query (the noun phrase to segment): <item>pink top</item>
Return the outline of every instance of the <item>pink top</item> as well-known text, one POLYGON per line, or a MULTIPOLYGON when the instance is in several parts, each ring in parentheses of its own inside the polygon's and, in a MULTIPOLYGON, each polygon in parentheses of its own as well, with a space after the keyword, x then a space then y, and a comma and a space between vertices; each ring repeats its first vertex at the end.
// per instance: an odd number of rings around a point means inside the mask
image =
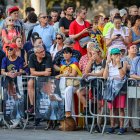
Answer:
POLYGON ((83 56, 82 56, 79 62, 79 67, 83 75, 84 73, 85 75, 85 70, 89 59, 87 55, 87 54, 83 56))
MULTIPOLYGON (((11 29, 12 30, 2 29, 2 39, 3 37, 6 37, 8 40, 12 40, 15 37, 20 35, 20 33, 16 31, 16 29, 11 29), (6 30, 7 30, 7 31, 6 30)), ((8 44, 4 42, 3 42, 3 50, 4 50, 4 52, 6 52, 6 48, 5 48, 8 44)))

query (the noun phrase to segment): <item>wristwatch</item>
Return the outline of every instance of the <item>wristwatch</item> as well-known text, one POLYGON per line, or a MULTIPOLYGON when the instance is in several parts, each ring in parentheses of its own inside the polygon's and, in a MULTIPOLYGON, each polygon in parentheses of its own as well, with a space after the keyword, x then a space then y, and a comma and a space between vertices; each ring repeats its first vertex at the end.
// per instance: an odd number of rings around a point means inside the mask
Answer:
POLYGON ((120 69, 122 69, 122 67, 117 68, 120 69))

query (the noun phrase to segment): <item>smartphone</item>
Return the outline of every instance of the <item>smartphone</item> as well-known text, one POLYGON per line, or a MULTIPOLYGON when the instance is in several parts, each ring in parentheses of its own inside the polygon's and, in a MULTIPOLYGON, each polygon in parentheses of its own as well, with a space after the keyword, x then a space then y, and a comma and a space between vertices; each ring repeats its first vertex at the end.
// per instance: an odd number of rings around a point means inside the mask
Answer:
POLYGON ((115 35, 119 37, 122 35, 120 34, 115 35))
POLYGON ((91 26, 86 29, 92 29, 92 26, 91 26))

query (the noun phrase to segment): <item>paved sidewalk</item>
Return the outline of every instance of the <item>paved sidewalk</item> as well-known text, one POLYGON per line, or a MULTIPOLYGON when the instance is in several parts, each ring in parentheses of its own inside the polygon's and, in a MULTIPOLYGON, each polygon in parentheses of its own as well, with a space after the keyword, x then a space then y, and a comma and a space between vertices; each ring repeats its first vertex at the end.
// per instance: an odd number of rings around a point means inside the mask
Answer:
POLYGON ((81 131, 65 132, 53 130, 49 130, 47 131, 43 130, 39 130, 27 129, 24 131, 20 129, 10 130, 4 129, 0 129, 0 140, 122 140, 140 140, 140 136, 137 136, 136 133, 132 133, 128 132, 124 135, 120 135, 114 134, 110 135, 106 134, 103 135, 95 133, 91 134, 89 132, 85 131, 81 131))

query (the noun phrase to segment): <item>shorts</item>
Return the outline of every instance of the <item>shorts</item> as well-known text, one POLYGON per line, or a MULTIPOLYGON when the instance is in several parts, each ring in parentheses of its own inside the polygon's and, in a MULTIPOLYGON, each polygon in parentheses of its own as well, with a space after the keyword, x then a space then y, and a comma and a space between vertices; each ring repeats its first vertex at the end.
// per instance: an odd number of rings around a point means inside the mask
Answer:
POLYGON ((125 108, 126 106, 126 94, 122 94, 124 95, 120 95, 115 98, 113 102, 109 102, 108 105, 109 110, 110 109, 115 108, 125 108))

